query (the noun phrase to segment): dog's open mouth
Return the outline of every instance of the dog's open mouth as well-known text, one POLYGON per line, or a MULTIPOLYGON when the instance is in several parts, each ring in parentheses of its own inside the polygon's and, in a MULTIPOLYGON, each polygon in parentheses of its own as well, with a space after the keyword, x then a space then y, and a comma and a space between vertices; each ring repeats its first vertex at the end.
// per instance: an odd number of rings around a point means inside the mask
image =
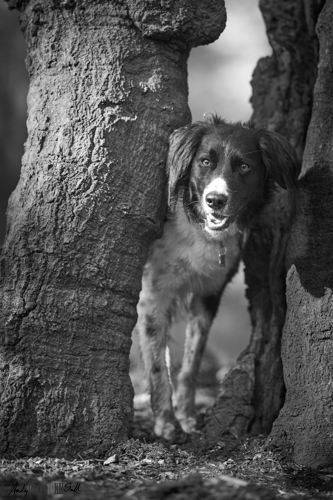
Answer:
POLYGON ((217 218, 211 215, 207 217, 206 222, 206 227, 211 231, 221 231, 226 229, 230 226, 231 218, 229 217, 225 217, 217 218))

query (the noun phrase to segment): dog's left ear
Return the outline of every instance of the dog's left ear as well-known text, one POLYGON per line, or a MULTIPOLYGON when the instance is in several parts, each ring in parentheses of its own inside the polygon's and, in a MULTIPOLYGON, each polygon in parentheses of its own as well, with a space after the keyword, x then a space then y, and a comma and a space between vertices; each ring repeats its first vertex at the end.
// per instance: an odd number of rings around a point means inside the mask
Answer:
POLYGON ((175 210, 178 197, 179 188, 182 183, 188 179, 190 172, 192 161, 207 127, 207 123, 199 122, 194 123, 183 127, 173 132, 169 140, 169 149, 167 161, 168 187, 168 205, 171 212, 175 210))
POLYGON ((300 163, 297 157, 295 149, 291 145, 280 133, 263 130, 265 131, 260 131, 259 140, 259 146, 262 154, 263 160, 267 170, 267 174, 273 178, 280 186, 288 191, 291 204, 294 206, 297 195, 297 181, 300 171, 300 163))

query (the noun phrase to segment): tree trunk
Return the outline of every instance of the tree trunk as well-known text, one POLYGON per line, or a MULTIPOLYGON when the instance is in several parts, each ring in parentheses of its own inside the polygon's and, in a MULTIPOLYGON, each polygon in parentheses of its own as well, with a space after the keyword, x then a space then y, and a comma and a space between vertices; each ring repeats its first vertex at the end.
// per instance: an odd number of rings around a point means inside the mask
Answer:
POLYGON ((36 454, 105 453, 115 442, 127 437, 132 417, 132 389, 128 373, 131 332, 136 320, 136 305, 141 285, 141 272, 150 242, 160 235, 164 206, 163 197, 165 182, 164 164, 169 132, 189 121, 186 63, 190 46, 213 41, 223 29, 225 18, 223 2, 179 0, 175 2, 126 1, 54 0, 10 0, 9 5, 21 10, 21 21, 28 47, 27 65, 31 80, 28 99, 28 135, 20 182, 9 203, 7 235, 1 258, 1 342, 0 361, 2 398, 0 413, 2 453, 36 454))
POLYGON ((332 76, 333 54, 333 2, 325 2, 317 23, 317 32, 320 46, 318 73, 314 91, 314 101, 312 115, 307 137, 300 183, 300 200, 297 218, 292 228, 287 254, 289 271, 287 277, 287 301, 288 309, 282 342, 282 356, 284 367, 284 374, 287 392, 285 404, 273 428, 271 439, 273 444, 288 449, 296 463, 311 467, 333 466, 333 416, 332 393, 333 361, 333 257, 332 253, 333 243, 333 211, 332 207, 333 193, 333 162, 332 158, 333 144, 333 87, 332 76))
MULTIPOLYGON (((244 253, 245 272, 252 323, 252 333, 249 345, 221 385, 216 403, 207 419, 207 430, 210 435, 222 434, 228 430, 238 435, 248 432, 268 434, 283 404, 285 393, 280 353, 281 337, 286 312, 285 283, 286 270, 285 255, 291 220, 289 204, 284 193, 279 193, 273 204, 266 209, 252 231, 244 253)), ((301 158, 304 147, 307 129, 311 115, 313 92, 318 56, 318 42, 314 30, 319 8, 317 1, 304 2, 300 0, 265 0, 260 2, 270 42, 273 49, 273 55, 259 61, 253 77, 253 94, 252 101, 254 109, 253 119, 261 126, 280 132, 288 138, 301 158)))

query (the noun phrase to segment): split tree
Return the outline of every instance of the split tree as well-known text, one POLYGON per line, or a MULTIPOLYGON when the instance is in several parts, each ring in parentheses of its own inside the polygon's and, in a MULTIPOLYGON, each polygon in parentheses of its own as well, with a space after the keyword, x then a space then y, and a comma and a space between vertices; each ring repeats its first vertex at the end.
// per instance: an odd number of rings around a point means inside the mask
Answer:
MULTIPOLYGON (((27 64, 30 75, 28 137, 20 182, 9 203, 7 236, 1 258, 1 378, 2 400, 0 412, 2 451, 29 454, 82 452, 105 453, 115 440, 126 438, 132 416, 132 391, 128 375, 128 355, 143 267, 149 243, 161 234, 164 209, 165 161, 168 134, 191 119, 187 105, 186 61, 191 47, 217 39, 225 24, 223 0, 134 1, 52 0, 9 0, 9 6, 19 9, 28 48, 27 64)), ((332 121, 333 3, 322 0, 261 0, 261 5, 274 55, 259 62, 254 75, 254 117, 260 124, 287 136, 303 159, 296 215, 292 222, 287 201, 281 193, 254 228, 244 256, 253 328, 251 343, 221 387, 214 414, 207 419, 207 430, 216 435, 228 427, 238 433, 271 431, 271 444, 288 450, 298 463, 310 466, 333 465, 332 343, 333 329, 332 195, 333 153, 332 121), (280 357, 282 329, 282 365, 280 357)))

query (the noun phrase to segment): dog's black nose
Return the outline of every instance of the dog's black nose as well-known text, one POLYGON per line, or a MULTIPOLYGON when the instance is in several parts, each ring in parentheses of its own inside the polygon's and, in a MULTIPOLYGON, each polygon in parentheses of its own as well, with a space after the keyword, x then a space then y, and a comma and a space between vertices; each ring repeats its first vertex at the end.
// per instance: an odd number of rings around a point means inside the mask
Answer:
POLYGON ((225 207, 228 198, 227 195, 221 193, 215 192, 211 192, 206 194, 205 200, 208 206, 213 209, 216 210, 220 210, 225 207))

